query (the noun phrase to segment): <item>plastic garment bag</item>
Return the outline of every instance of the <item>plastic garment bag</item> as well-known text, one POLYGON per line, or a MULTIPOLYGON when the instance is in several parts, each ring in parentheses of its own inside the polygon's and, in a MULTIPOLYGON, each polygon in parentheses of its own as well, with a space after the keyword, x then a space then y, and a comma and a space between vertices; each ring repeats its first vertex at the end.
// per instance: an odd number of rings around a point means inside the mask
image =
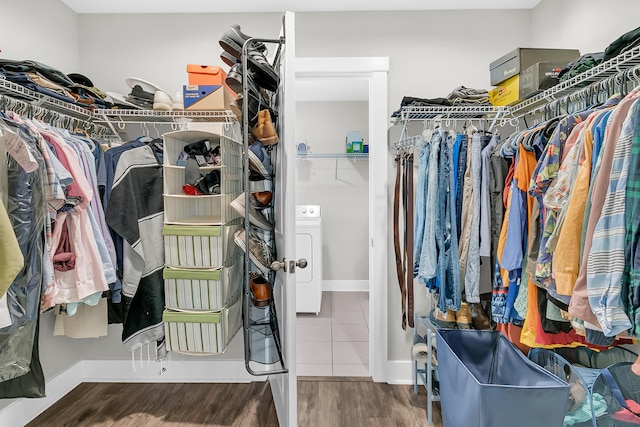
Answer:
MULTIPOLYGON (((8 195, 7 212, 17 238, 20 249, 24 258, 24 266, 7 291, 8 306, 11 318, 11 325, 0 329, 0 381, 5 381, 25 375, 32 369, 41 371, 37 356, 33 354, 36 337, 42 282, 45 208, 44 191, 44 161, 33 140, 25 129, 10 122, 6 122, 11 129, 23 139, 30 154, 39 167, 28 174, 13 157, 8 156, 7 162, 8 184, 8 195)), ((36 391, 45 383, 41 374, 32 385, 36 391)), ((18 397, 13 393, 3 393, 8 391, 0 384, 0 397, 18 397)))

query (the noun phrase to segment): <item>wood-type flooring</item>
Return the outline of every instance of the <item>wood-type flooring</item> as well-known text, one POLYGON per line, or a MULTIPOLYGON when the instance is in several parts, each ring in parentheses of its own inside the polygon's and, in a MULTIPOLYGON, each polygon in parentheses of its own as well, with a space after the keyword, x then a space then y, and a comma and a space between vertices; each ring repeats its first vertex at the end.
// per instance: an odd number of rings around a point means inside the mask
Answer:
MULTIPOLYGON (((74 389, 27 425, 27 427, 90 427, 168 426, 175 427, 229 426, 252 427, 278 427, 278 422, 268 382, 234 384, 170 383, 83 383, 74 389)), ((426 426, 426 392, 422 386, 418 395, 413 395, 413 386, 376 383, 367 378, 323 377, 303 377, 298 379, 298 425, 302 427, 351 427, 426 426)), ((442 427, 437 404, 434 409, 434 426, 442 427)))

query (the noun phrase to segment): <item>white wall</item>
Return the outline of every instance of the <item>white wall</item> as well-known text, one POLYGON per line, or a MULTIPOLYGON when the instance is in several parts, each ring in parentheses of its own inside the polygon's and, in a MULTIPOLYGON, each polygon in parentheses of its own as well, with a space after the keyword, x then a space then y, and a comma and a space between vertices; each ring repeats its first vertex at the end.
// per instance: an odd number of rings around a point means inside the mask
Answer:
MULTIPOLYGON (((66 73, 77 72, 79 68, 78 32, 77 32, 79 17, 61 2, 46 0, 4 0, 0 8, 0 58, 21 60, 30 59, 49 65, 66 73), (55 17, 55 31, 51 31, 52 25, 52 17, 55 17)), ((40 358, 46 380, 54 377, 79 361, 81 357, 82 343, 73 339, 53 337, 54 315, 46 312, 41 318, 40 339, 40 358)), ((0 400, 0 411, 15 401, 13 400, 0 400)))
POLYGON ((163 14, 135 15, 112 14, 110 15, 83 15, 79 22, 79 31, 83 36, 80 40, 80 63, 82 71, 93 80, 94 84, 106 91, 113 91, 123 94, 129 93, 130 89, 125 82, 125 78, 135 76, 154 83, 171 95, 182 90, 182 85, 187 84, 186 64, 195 64, 218 65, 228 68, 220 59, 221 48, 218 41, 226 29, 233 24, 239 24, 243 32, 253 36, 267 38, 277 38, 281 25, 282 14, 163 14))
POLYGON ((389 114, 398 108, 403 95, 427 98, 446 96, 455 87, 461 85, 476 88, 489 88, 489 63, 515 47, 530 44, 530 11, 525 10, 469 11, 362 12, 320 13, 296 13, 297 56, 388 56, 390 65, 389 80, 389 114))
POLYGON ((546 48, 578 48, 582 54, 586 53, 604 51, 607 46, 621 35, 640 26, 638 19, 640 11, 640 2, 633 0, 608 0, 604 2, 600 0, 542 0, 536 8, 531 13, 532 46, 546 48))
MULTIPOLYGON (((368 196, 369 166, 366 160, 355 161, 343 159, 338 160, 336 177, 336 159, 297 159, 296 170, 296 204, 316 204, 321 206, 323 230, 323 280, 368 280, 368 196)), ((345 153, 345 138, 348 131, 359 130, 365 141, 368 141, 368 102, 351 101, 347 102, 296 102, 296 142, 306 140, 310 146, 312 153, 345 153)))
POLYGON ((31 59, 49 65, 66 73, 78 72, 80 52, 78 42, 78 27, 79 17, 60 1, 42 0, 3 0, 0 6, 0 58, 22 60, 31 59))

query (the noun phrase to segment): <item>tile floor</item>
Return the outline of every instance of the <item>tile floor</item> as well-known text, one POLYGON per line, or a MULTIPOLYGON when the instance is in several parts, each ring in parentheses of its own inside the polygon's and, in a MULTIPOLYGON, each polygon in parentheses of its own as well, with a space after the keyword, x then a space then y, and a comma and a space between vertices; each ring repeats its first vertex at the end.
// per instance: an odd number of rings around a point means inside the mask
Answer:
POLYGON ((369 294, 365 292, 324 292, 321 311, 318 315, 303 313, 297 313, 297 367, 299 376, 369 376, 369 294))

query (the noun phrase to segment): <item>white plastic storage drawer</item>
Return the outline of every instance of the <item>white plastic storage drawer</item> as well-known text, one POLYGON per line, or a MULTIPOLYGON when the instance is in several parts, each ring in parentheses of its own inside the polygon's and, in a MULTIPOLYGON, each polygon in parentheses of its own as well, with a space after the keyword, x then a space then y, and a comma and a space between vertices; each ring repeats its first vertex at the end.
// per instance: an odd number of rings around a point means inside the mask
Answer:
POLYGON ((241 264, 210 270, 190 270, 171 268, 165 268, 163 272, 165 296, 165 304, 168 309, 180 311, 217 311, 222 309, 230 296, 240 288, 242 277, 239 273, 241 264))
POLYGON ((242 311, 241 292, 238 291, 228 305, 220 311, 214 312, 192 313, 165 310, 163 313, 167 350, 190 354, 215 354, 222 353, 241 326, 241 315, 242 311))
POLYGON ((223 267, 227 259, 237 252, 237 248, 233 241, 233 235, 240 225, 212 226, 184 226, 165 224, 163 230, 165 253, 165 263, 166 267, 183 268, 214 268, 223 267))

